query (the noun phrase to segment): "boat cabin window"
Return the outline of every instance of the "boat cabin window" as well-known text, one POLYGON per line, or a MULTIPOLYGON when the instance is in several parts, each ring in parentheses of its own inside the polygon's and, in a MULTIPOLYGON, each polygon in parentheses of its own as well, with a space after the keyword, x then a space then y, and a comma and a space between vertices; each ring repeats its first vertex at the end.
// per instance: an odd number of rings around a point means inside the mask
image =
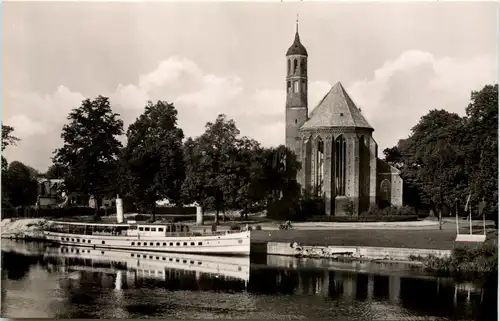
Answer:
POLYGON ((165 230, 162 228, 158 228, 158 229, 159 232, 163 232, 165 230))
POLYGON ((139 227, 139 231, 143 231, 145 229, 143 227, 139 227))
POLYGON ((153 232, 156 232, 156 228, 151 228, 152 233, 153 232))
POLYGON ((150 228, 149 227, 145 227, 145 231, 150 231, 150 228))

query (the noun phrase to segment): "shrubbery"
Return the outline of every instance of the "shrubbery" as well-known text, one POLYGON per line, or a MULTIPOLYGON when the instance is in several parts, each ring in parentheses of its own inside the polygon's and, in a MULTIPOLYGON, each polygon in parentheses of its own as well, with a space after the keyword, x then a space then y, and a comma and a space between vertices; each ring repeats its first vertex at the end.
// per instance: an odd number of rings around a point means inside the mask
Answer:
POLYGON ((375 216, 416 216, 417 214, 416 210, 412 207, 408 206, 396 207, 398 206, 390 206, 383 208, 382 209, 377 206, 371 206, 368 210, 361 213, 360 216, 366 217, 375 216))
POLYGON ((450 257, 440 258, 433 256, 429 256, 424 258, 420 257, 411 257, 410 259, 422 261, 424 264, 427 270, 446 273, 485 273, 496 272, 498 268, 498 249, 496 245, 490 244, 483 244, 476 247, 456 247, 454 248, 450 257))
POLYGON ((318 198, 314 199, 302 200, 297 206, 290 202, 286 202, 286 200, 281 200, 269 206, 267 217, 272 219, 281 220, 322 222, 385 222, 408 221, 414 221, 418 220, 418 215, 414 208, 407 206, 398 207, 394 206, 387 207, 382 209, 376 206, 371 206, 368 210, 363 212, 358 217, 354 212, 354 202, 349 202, 346 206, 346 216, 326 216, 324 209, 324 201, 318 198))
MULTIPOLYGON (((94 215, 95 211, 93 208, 87 207, 54 208, 41 208, 37 209, 33 207, 26 207, 24 208, 10 208, 2 209, 2 218, 33 218, 50 217, 54 217, 61 218, 59 217, 82 216, 90 216, 94 215)), ((111 215, 116 213, 116 207, 110 207, 105 210, 103 209, 99 209, 99 216, 111 215)))
POLYGON ((314 222, 393 222, 410 221, 414 221, 418 220, 418 215, 408 215, 404 216, 400 215, 368 216, 330 216, 322 215, 320 216, 313 216, 308 218, 307 221, 314 222))
POLYGON ((279 220, 306 221, 309 217, 313 216, 324 215, 324 200, 318 198, 312 199, 302 200, 298 202, 294 202, 286 199, 282 199, 269 205, 267 211, 267 217, 272 219, 279 220))

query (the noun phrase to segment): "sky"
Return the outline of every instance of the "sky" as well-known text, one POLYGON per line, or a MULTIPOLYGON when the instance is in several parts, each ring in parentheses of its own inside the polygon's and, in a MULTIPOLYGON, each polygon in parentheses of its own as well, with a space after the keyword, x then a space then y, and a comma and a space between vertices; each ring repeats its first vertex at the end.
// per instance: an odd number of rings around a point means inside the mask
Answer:
POLYGON ((293 42, 297 13, 301 40, 308 51, 309 109, 310 113, 333 84, 340 81, 375 131, 373 135, 378 144, 380 158, 384 148, 394 146, 400 139, 408 137, 410 130, 430 109, 444 109, 464 116, 472 90, 480 90, 484 85, 498 83, 498 5, 494 2, 306 2, 212 2, 208 3, 178 2, 119 3, 113 2, 33 2, 3 3, 2 24, 2 65, 1 94, 2 122, 15 128, 14 135, 21 139, 16 146, 10 147, 3 153, 9 162, 18 160, 43 172, 50 166, 53 151, 62 146, 61 131, 71 110, 80 106, 82 100, 102 95, 110 97, 113 110, 124 120, 125 130, 143 111, 148 100, 173 102, 179 113, 179 124, 187 137, 203 134, 205 124, 222 113, 233 119, 243 135, 256 139, 264 146, 276 146, 285 142, 285 52, 293 42))

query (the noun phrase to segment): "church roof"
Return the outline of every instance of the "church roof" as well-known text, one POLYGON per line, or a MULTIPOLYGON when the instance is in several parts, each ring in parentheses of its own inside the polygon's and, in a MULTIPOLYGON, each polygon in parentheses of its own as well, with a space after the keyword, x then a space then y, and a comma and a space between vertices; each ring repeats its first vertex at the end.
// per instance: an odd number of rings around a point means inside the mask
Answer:
POLYGON ((293 55, 301 55, 308 56, 307 50, 306 49, 302 44, 300 41, 298 30, 296 32, 294 41, 290 48, 287 51, 286 56, 293 55))
POLYGON ((344 127, 351 127, 373 129, 362 115, 360 109, 356 107, 356 106, 340 82, 339 82, 333 86, 311 113, 309 118, 300 129, 305 130, 319 128, 344 127))

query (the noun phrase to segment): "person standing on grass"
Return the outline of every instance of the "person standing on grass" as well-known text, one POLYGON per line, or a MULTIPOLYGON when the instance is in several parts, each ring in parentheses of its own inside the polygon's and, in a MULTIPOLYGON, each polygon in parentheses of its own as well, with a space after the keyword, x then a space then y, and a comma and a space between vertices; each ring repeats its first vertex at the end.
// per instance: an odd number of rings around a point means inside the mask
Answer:
POLYGON ((484 210, 486 209, 487 203, 484 196, 483 195, 481 202, 479 204, 478 208, 479 216, 482 217, 484 216, 484 210))

